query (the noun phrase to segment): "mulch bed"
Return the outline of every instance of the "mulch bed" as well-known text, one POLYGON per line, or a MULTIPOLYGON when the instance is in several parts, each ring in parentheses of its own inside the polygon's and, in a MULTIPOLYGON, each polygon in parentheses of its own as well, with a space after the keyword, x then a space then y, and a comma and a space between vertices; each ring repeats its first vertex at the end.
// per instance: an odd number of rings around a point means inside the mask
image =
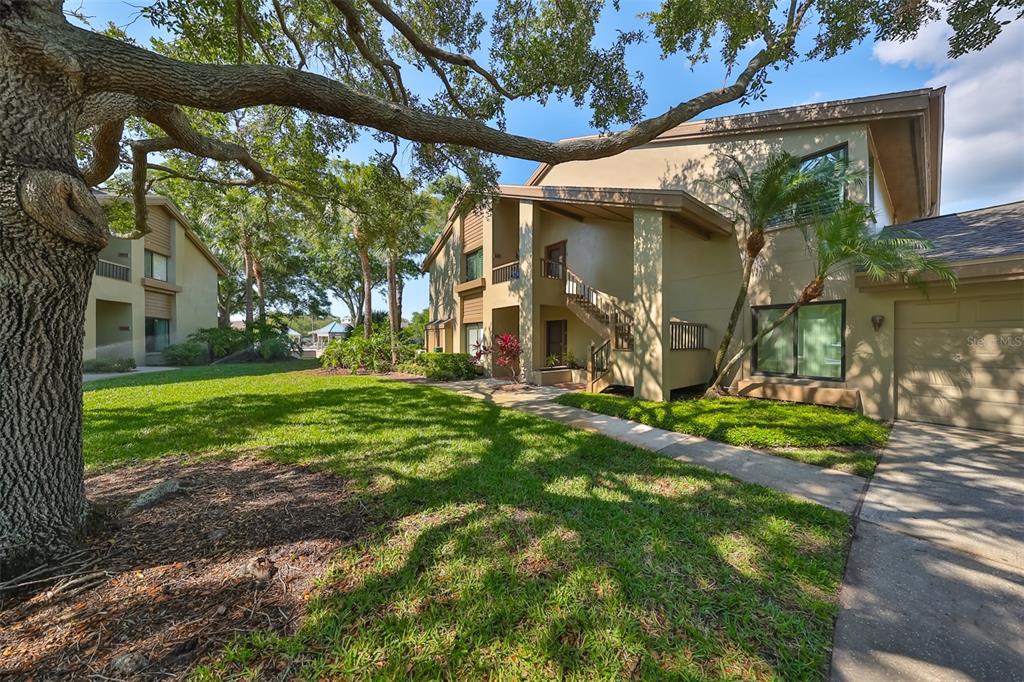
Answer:
POLYGON ((339 548, 366 530, 367 518, 353 505, 346 481, 330 474, 247 458, 186 465, 173 458, 88 478, 87 491, 93 503, 105 509, 104 520, 78 553, 79 574, 0 596, 0 679, 178 679, 237 634, 260 630, 289 633, 299 625, 316 578, 323 574, 339 548), (181 483, 179 491, 149 507, 126 515, 125 508, 138 495, 171 478, 181 483))

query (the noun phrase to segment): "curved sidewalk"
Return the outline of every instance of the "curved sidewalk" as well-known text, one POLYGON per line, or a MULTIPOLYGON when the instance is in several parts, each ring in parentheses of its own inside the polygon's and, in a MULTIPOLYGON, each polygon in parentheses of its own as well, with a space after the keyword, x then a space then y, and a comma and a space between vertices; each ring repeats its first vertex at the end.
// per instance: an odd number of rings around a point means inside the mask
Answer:
POLYGON ((432 385, 596 433, 682 461, 697 465, 804 499, 849 515, 854 513, 866 484, 865 479, 855 475, 819 467, 690 435, 666 430, 551 402, 556 396, 570 391, 554 387, 537 387, 520 392, 502 390, 504 382, 492 379, 432 384, 432 385))

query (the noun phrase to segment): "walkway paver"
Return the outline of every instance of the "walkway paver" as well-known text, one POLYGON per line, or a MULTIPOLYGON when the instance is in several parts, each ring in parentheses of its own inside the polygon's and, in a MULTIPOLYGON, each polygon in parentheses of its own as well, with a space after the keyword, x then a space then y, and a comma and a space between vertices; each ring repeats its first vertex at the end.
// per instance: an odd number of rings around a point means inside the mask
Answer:
POLYGON ((814 502, 849 515, 855 511, 865 484, 865 479, 848 473, 827 469, 694 436, 662 429, 551 402, 554 398, 568 391, 554 387, 539 387, 519 392, 502 390, 505 384, 493 378, 467 381, 433 384, 438 387, 553 420, 578 428, 610 437, 682 461, 694 464, 814 502))
POLYGON ((1024 679, 1024 439, 1007 435, 898 421, 864 499, 840 596, 843 609, 837 621, 832 664, 833 681, 888 680, 987 680, 1010 682, 1024 679))
POLYGON ((86 373, 83 376, 82 381, 85 382, 114 378, 130 376, 141 374, 167 371, 177 369, 177 367, 169 366, 141 366, 129 372, 86 373))

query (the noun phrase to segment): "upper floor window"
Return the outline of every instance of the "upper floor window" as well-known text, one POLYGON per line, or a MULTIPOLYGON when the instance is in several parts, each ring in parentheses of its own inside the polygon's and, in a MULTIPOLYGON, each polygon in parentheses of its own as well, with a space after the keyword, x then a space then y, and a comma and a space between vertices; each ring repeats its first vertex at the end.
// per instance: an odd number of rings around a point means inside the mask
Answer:
MULTIPOLYGON (((845 171, 848 161, 848 146, 844 144, 812 154, 801 160, 800 169, 808 174, 821 174, 825 176, 837 177, 837 171, 845 171)), ((796 218, 807 218, 816 214, 823 215, 833 212, 845 198, 845 183, 836 181, 834 194, 815 202, 810 202, 796 206, 796 218)))
POLYGON ((484 277, 483 266, 483 249, 477 249, 470 252, 465 255, 465 281, 470 281, 484 277))
POLYGON ((169 260, 166 256, 147 250, 145 252, 145 262, 144 266, 145 272, 145 277, 167 282, 168 280, 168 262, 169 260))
POLYGON ((824 175, 837 177, 834 194, 817 201, 810 201, 802 203, 771 219, 768 224, 769 227, 779 227, 791 224, 799 220, 810 218, 816 215, 824 215, 833 212, 845 198, 845 183, 838 181, 837 169, 844 170, 848 163, 848 146, 844 144, 817 152, 801 159, 799 166, 800 170, 809 173, 820 173, 824 175))
MULTIPOLYGON (((783 323, 768 334, 755 346, 753 355, 754 371, 760 374, 843 381, 845 372, 845 301, 806 303, 783 323)), ((790 304, 753 307, 753 334, 782 315, 790 304)))

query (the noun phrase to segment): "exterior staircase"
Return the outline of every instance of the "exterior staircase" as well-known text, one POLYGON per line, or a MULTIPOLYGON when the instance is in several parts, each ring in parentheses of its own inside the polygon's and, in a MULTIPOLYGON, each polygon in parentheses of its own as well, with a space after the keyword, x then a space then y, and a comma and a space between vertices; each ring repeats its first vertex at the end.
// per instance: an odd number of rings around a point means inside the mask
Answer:
POLYGON ((566 306, 604 340, 601 344, 592 344, 587 364, 588 376, 588 392, 599 392, 611 385, 609 373, 615 358, 610 351, 633 351, 633 316, 616 303, 610 295, 593 287, 563 264, 558 264, 565 282, 566 306))

